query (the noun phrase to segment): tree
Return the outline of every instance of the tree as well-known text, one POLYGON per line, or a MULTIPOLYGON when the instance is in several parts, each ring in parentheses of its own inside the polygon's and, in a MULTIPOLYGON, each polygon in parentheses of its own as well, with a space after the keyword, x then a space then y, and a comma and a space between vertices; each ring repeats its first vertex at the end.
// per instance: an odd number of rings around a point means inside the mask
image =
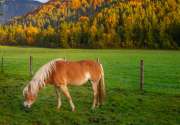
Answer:
POLYGON ((77 47, 88 48, 86 47, 95 48, 113 48, 118 47, 141 48, 176 48, 180 47, 179 37, 180 11, 180 7, 178 6, 180 2, 179 0, 169 0, 165 1, 161 0, 156 1, 154 0, 133 0, 125 2, 113 0, 114 1, 108 0, 74 0, 71 2, 57 0, 53 0, 48 3, 43 5, 38 9, 34 12, 22 17, 17 18, 8 24, 0 27, 0 33, 4 35, 0 35, 0 44, 13 45, 33 45, 49 47, 62 47, 66 48, 70 47, 74 48, 77 47))
POLYGON ((76 14, 76 15, 77 20, 79 16, 78 15, 78 10, 81 6, 81 1, 79 0, 72 0, 71 4, 71 8, 75 10, 76 14))
POLYGON ((34 40, 36 40, 36 36, 39 32, 39 29, 38 28, 31 25, 30 26, 26 26, 24 30, 26 35, 26 40, 28 45, 34 45, 36 41, 34 40))
POLYGON ((58 37, 57 33, 56 33, 54 28, 53 27, 49 25, 47 29, 43 29, 38 35, 36 39, 37 39, 38 42, 37 45, 42 46, 48 47, 51 48, 55 48, 59 47, 58 37))
POLYGON ((92 0, 91 5, 92 3, 92 5, 95 10, 98 6, 102 6, 101 5, 103 1, 104 0, 92 0))
POLYGON ((60 47, 63 48, 69 48, 68 39, 68 35, 69 31, 68 24, 64 22, 62 22, 60 26, 59 37, 60 47))

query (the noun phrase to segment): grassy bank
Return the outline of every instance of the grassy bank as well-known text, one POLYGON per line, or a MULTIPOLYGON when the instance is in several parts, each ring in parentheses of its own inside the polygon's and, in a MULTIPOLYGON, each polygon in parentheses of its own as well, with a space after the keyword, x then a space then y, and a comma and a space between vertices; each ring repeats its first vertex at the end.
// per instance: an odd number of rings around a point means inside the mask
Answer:
POLYGON ((4 56, 4 73, 0 73, 0 124, 8 125, 9 124, 41 125, 58 124, 66 125, 70 124, 81 125, 87 125, 89 124, 100 125, 104 124, 121 125, 179 125, 180 123, 180 51, 170 51, 148 50, 100 50, 54 49, 32 48, 4 47, 0 46, 1 55, 4 56), (69 60, 90 59, 95 59, 99 57, 104 66, 107 91, 106 103, 101 107, 94 111, 90 110, 92 99, 91 85, 89 84, 79 87, 70 87, 70 92, 73 98, 73 100, 77 108, 77 111, 73 113, 70 111, 70 107, 65 97, 63 99, 62 109, 56 111, 56 98, 53 86, 47 86, 40 92, 37 100, 31 110, 25 111, 22 107, 23 98, 22 93, 23 88, 31 78, 28 71, 28 60, 30 55, 33 56, 33 70, 34 72, 43 64, 54 58, 61 58, 65 57, 69 60), (144 59, 145 65, 145 92, 143 93, 139 92, 139 63, 140 59, 144 59))

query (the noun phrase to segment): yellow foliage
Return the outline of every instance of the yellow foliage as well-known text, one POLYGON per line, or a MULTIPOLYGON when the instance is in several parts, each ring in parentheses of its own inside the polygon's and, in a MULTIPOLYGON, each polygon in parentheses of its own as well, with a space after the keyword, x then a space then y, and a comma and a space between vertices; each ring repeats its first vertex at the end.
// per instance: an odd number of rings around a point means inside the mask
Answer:
POLYGON ((168 5, 172 8, 174 9, 172 10, 175 10, 177 6, 176 1, 177 0, 167 0, 168 5))
POLYGON ((34 36, 38 34, 39 31, 38 28, 31 25, 30 26, 25 28, 26 37, 27 41, 28 44, 31 45, 35 43, 34 36))
POLYGON ((3 43, 7 35, 7 33, 4 29, 0 28, 0 44, 2 41, 3 43))
POLYGON ((23 33, 24 31, 24 30, 22 26, 17 26, 16 28, 16 32, 19 33, 23 33))
POLYGON ((132 16, 128 16, 126 19, 126 24, 128 25, 132 24, 132 18, 133 20, 132 16))
POLYGON ((107 20, 108 24, 112 26, 113 27, 116 25, 117 21, 117 17, 115 13, 112 13, 108 18, 107 20))
POLYGON ((86 1, 88 0, 81 0, 81 4, 85 7, 88 7, 89 5, 90 4, 86 1))
POLYGON ((142 5, 142 4, 141 0, 130 0, 130 2, 129 3, 134 6, 138 6, 142 5))
POLYGON ((103 16, 103 14, 101 12, 97 14, 98 19, 99 18, 102 18, 103 16))
POLYGON ((43 31, 43 35, 48 36, 49 35, 53 35, 55 32, 55 30, 50 26, 49 25, 47 29, 43 31))
POLYGON ((164 17, 164 22, 167 24, 165 25, 169 25, 171 22, 170 18, 167 16, 164 17))
POLYGON ((92 4, 95 9, 97 6, 101 6, 101 5, 103 1, 104 0, 92 0, 92 4))
POLYGON ((38 32, 38 28, 37 27, 29 26, 30 27, 26 27, 25 30, 26 34, 29 35, 36 35, 38 32))
POLYGON ((81 1, 79 0, 72 0, 71 5, 71 6, 73 9, 77 9, 80 8, 81 4, 81 1))
POLYGON ((97 29, 95 25, 92 25, 90 31, 93 37, 94 37, 97 31, 97 29))
POLYGON ((89 17, 85 16, 81 16, 79 19, 79 21, 84 22, 89 21, 89 17))

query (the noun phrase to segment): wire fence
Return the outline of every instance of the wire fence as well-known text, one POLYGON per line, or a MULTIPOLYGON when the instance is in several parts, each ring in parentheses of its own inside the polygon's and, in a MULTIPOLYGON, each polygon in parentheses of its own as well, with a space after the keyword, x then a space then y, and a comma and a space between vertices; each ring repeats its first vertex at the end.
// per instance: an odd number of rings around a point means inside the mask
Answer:
MULTIPOLYGON (((107 82, 107 86, 110 87, 118 87, 131 89, 135 89, 143 91, 149 91, 162 92, 180 94, 180 70, 177 66, 171 65, 164 63, 157 63, 147 62, 147 64, 145 60, 139 60, 135 63, 129 62, 125 62, 118 60, 112 60, 100 59, 104 67, 105 73, 105 79, 107 82)), ((28 56, 30 57, 1 57, 1 74, 4 74, 17 75, 21 77, 27 77, 31 78, 40 67, 54 58, 38 57, 28 56)), ((64 58, 66 57, 61 57, 64 58)))

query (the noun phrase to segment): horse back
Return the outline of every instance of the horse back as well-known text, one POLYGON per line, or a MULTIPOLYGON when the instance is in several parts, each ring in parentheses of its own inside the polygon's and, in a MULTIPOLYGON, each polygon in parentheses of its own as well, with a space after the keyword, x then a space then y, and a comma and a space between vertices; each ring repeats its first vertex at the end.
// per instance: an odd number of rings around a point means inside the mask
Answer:
POLYGON ((95 61, 89 60, 83 60, 79 61, 57 61, 56 63, 56 67, 55 71, 53 75, 54 81, 55 82, 59 84, 64 84, 71 83, 78 84, 82 84, 88 80, 91 80, 96 81, 100 79, 101 75, 101 68, 99 63, 95 61))

